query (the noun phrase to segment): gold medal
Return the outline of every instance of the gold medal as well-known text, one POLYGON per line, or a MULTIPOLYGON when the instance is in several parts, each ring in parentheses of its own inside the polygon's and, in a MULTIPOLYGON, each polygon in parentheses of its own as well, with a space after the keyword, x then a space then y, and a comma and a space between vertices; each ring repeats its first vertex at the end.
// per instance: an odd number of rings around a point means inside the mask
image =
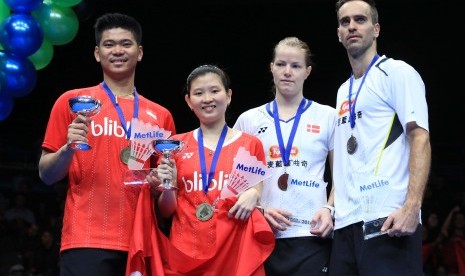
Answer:
POLYGON ((206 221, 212 218, 214 212, 213 208, 210 204, 206 203, 201 203, 203 204, 198 205, 196 209, 196 217, 201 221, 206 221))
POLYGON ((286 191, 288 187, 288 181, 289 175, 286 171, 285 173, 281 175, 278 179, 278 186, 282 191, 286 191))
POLYGON ((123 163, 127 165, 130 157, 131 150, 130 146, 123 148, 120 153, 120 159, 123 163))
POLYGON ((356 139, 352 134, 351 136, 347 142, 347 152, 351 155, 355 153, 357 149, 358 144, 356 139))

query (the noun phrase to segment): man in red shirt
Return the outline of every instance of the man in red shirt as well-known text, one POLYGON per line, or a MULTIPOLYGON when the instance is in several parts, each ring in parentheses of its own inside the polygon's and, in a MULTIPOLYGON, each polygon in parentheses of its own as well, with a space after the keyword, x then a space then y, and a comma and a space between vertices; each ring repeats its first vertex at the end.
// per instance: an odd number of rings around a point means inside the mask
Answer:
MULTIPOLYGON (((166 108, 149 100, 138 93, 134 84, 136 66, 143 56, 143 50, 141 45, 142 33, 140 24, 133 18, 122 14, 114 13, 101 16, 94 25, 96 42, 94 53, 95 58, 101 65, 103 73, 103 82, 95 86, 71 90, 66 92, 59 97, 52 109, 42 146, 42 153, 39 164, 39 174, 44 183, 50 185, 68 176, 69 184, 64 214, 61 244, 61 275, 124 275, 125 271, 131 233, 140 186, 123 185, 123 175, 128 170, 127 155, 131 134, 131 120, 135 118, 175 133, 175 127, 172 115, 166 108), (77 96, 90 96, 101 102, 101 110, 90 118, 80 114, 76 115, 70 112, 68 100, 77 96), (70 144, 75 141, 88 143, 92 148, 87 151, 76 150, 70 144)), ((147 168, 155 164, 155 160, 148 161, 143 166, 147 168)))

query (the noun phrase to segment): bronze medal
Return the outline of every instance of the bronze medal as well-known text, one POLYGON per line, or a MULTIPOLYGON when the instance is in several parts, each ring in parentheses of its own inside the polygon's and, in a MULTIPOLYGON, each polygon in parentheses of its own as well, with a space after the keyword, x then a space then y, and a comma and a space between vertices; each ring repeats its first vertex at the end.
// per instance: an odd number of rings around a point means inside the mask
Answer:
POLYGON ((287 190, 288 186, 288 182, 289 174, 285 172, 285 173, 281 175, 278 179, 278 186, 280 190, 285 191, 287 190))
POLYGON ((357 149, 358 144, 356 139, 352 134, 351 136, 347 142, 347 152, 351 155, 355 153, 357 149))
POLYGON ((130 146, 123 148, 120 153, 120 159, 123 163, 127 165, 130 157, 131 150, 130 146))
POLYGON ((196 217, 201 221, 206 221, 212 218, 214 212, 213 208, 210 204, 206 203, 201 203, 203 204, 198 205, 196 209, 196 217))

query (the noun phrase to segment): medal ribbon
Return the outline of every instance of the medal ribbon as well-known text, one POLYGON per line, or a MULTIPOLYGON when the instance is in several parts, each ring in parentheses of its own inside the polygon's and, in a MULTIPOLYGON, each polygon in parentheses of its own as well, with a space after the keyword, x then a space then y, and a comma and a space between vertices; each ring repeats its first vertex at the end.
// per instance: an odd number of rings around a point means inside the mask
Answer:
MULTIPOLYGON (((280 124, 278 109, 277 104, 275 99, 273 102, 273 115, 277 136, 278 141, 282 159, 284 163, 284 166, 289 166, 289 160, 293 142, 296 132, 297 127, 299 123, 306 101, 304 97, 300 103, 296 113, 294 121, 290 135, 288 140, 287 147, 284 147, 284 144, 280 124)), ((311 106, 311 101, 310 104, 311 106)))
POLYGON ((349 98, 348 102, 350 115, 350 125, 352 130, 355 126, 355 105, 362 87, 365 81, 367 75, 372 66, 377 60, 379 56, 380 55, 376 54, 370 63, 362 79, 361 83, 355 96, 353 107, 351 104, 351 99, 354 76, 354 75, 352 71, 350 78, 349 94, 349 98))
POLYGON ((222 131, 215 150, 210 169, 208 175, 207 175, 205 155, 204 149, 203 134, 202 130, 203 129, 199 128, 197 135, 199 146, 198 148, 201 166, 203 190, 206 195, 209 185, 213 178, 215 171, 217 163, 227 132, 228 128, 226 124, 225 124, 222 131))
MULTIPOLYGON (((126 134, 127 139, 130 139, 131 135, 131 124, 127 130, 126 126, 126 123, 123 112, 122 113, 121 107, 117 104, 116 99, 114 95, 111 90, 103 80, 102 85, 105 91, 109 97, 118 114, 121 125, 124 130, 126 134)), ((134 88, 134 105, 133 118, 138 118, 139 106, 139 100, 137 92, 135 86, 134 88)))

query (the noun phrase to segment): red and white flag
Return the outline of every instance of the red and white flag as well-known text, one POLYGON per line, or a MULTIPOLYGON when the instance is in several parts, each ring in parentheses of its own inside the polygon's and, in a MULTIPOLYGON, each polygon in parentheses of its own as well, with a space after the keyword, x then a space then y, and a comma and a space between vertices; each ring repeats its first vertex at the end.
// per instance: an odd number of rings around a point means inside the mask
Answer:
POLYGON ((232 276, 248 275, 253 276, 265 276, 263 263, 270 256, 275 244, 275 237, 268 223, 260 211, 255 210, 247 221, 236 220, 230 219, 228 213, 237 200, 237 197, 231 197, 219 202, 215 214, 217 221, 216 234, 212 238, 212 242, 216 243, 214 250, 208 252, 202 258, 194 258, 177 249, 161 231, 158 227, 154 209, 154 199, 150 193, 150 188, 148 184, 144 184, 141 189, 137 206, 133 232, 129 250, 126 272, 126 276, 159 276, 200 275, 209 276, 213 275, 232 276))
POLYGON ((314 133, 320 133, 320 126, 318 125, 311 124, 307 124, 307 132, 314 133))

